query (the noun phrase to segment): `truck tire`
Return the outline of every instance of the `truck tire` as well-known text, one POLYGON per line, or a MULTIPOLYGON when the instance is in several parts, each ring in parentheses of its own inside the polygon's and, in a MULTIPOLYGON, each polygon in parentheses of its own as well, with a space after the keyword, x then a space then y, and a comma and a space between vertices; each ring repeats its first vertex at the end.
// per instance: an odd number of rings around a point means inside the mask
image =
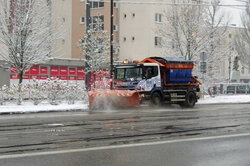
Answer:
POLYGON ((189 108, 193 108, 196 102, 196 94, 193 92, 191 91, 187 93, 186 96, 186 101, 182 103, 180 103, 180 106, 183 107, 189 108))
POLYGON ((154 92, 151 97, 151 104, 152 102, 153 106, 158 106, 156 107, 161 106, 162 102, 162 98, 160 93, 156 92, 154 92))

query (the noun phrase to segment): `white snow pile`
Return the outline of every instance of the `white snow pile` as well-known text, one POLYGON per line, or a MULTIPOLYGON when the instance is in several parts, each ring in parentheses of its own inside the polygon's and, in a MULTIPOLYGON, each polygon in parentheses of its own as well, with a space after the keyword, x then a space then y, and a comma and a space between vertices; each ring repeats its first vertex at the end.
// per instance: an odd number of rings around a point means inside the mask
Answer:
POLYGON ((212 97, 208 96, 204 96, 204 98, 199 100, 198 103, 199 104, 218 104, 235 103, 233 104, 242 103, 250 103, 250 95, 223 95, 219 96, 212 97))
POLYGON ((83 110, 83 111, 88 109, 88 105, 83 103, 84 102, 77 102, 73 105, 69 105, 67 102, 63 103, 63 102, 57 105, 52 105, 49 103, 43 102, 45 103, 40 103, 39 105, 35 105, 31 102, 23 102, 23 104, 21 105, 16 105, 16 103, 9 103, 5 105, 0 105, 0 113, 25 113, 40 112, 59 111, 70 111, 79 110, 83 110))

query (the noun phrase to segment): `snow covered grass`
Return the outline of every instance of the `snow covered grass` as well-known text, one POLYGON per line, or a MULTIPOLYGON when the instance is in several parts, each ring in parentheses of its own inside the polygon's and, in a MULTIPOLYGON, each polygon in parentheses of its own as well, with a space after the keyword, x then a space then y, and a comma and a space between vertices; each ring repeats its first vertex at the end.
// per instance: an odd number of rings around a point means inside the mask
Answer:
POLYGON ((0 114, 3 113, 28 113, 39 112, 58 111, 67 111, 82 110, 86 110, 88 109, 88 105, 83 103, 79 101, 74 104, 75 105, 70 105, 66 102, 63 102, 57 105, 51 105, 50 103, 44 102, 43 102, 38 105, 34 105, 33 102, 29 101, 25 102, 24 101, 22 105, 16 105, 16 103, 15 102, 11 103, 6 103, 6 105, 0 105, 0 114))
POLYGON ((199 100, 198 103, 199 104, 217 104, 236 103, 234 104, 239 103, 250 103, 250 95, 223 95, 219 96, 212 97, 208 96, 204 96, 204 98, 199 100))

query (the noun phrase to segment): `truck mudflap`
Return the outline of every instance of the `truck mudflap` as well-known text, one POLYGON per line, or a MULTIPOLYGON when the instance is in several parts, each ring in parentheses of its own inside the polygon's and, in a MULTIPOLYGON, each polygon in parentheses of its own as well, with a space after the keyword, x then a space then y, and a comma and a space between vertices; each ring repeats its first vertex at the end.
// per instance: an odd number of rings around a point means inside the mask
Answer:
POLYGON ((202 98, 203 94, 201 91, 200 92, 196 92, 196 96, 198 100, 199 99, 202 98))

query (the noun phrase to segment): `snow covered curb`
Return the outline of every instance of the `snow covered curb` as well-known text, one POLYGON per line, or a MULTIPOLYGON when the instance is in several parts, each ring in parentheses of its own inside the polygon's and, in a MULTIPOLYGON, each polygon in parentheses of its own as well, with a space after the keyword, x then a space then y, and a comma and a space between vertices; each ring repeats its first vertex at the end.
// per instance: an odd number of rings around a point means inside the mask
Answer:
POLYGON ((0 106, 0 114, 17 113, 28 113, 43 112, 47 112, 66 111, 85 111, 88 109, 88 105, 81 102, 77 103, 73 105, 70 105, 66 103, 62 103, 58 105, 51 105, 48 103, 41 103, 38 105, 34 105, 30 102, 25 102, 21 105, 16 105, 16 103, 8 103, 5 105, 0 106))
MULTIPOLYGON (((64 111, 88 111, 88 105, 86 104, 82 104, 84 103, 79 101, 74 104, 75 105, 70 105, 65 102, 61 103, 58 105, 49 105, 51 104, 45 102, 35 106, 32 102, 25 102, 24 101, 22 105, 16 105, 16 103, 8 103, 5 105, 0 106, 0 114, 22 113, 26 113, 47 112, 54 112, 59 111, 57 112, 64 111)), ((246 103, 250 103, 250 95, 222 95, 220 96, 211 97, 209 96, 204 96, 204 98, 199 100, 197 104, 235 104, 246 103)))
POLYGON ((250 95, 222 95, 220 96, 211 97, 209 96, 204 96, 204 99, 200 99, 197 104, 237 104, 246 103, 250 103, 250 95))

